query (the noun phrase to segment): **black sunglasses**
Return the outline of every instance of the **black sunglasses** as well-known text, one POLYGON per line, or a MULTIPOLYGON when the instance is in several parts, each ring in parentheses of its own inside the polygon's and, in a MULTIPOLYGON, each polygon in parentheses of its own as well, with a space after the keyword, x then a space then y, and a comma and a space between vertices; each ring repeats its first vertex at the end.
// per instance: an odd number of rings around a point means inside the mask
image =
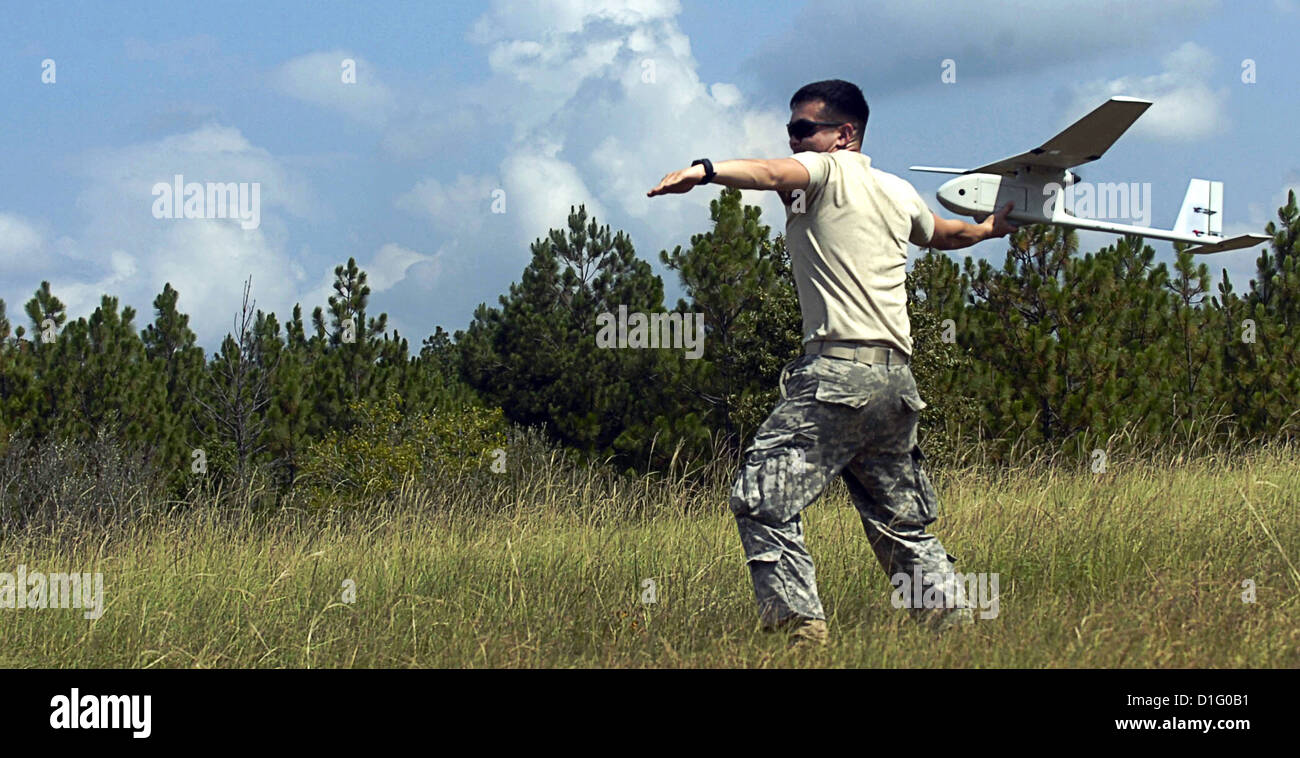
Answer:
POLYGON ((821 127, 838 126, 847 122, 818 122, 805 119, 801 119, 787 124, 787 132, 790 137, 795 139, 802 140, 812 135, 821 127))

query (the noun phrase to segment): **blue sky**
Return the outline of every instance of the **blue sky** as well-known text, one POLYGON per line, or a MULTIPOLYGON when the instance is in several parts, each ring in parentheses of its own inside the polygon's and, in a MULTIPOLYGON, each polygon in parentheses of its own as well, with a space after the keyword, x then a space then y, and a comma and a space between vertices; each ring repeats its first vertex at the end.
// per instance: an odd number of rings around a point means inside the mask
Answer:
MULTIPOLYGON (((911 164, 975 166, 1036 146, 1113 94, 1150 98, 1156 103, 1102 159, 1080 170, 1088 181, 1151 183, 1153 225, 1170 227, 1192 176, 1225 182, 1225 233, 1260 232, 1300 179, 1294 132, 1300 120, 1300 73, 1292 42, 1300 28, 1300 1, 1062 2, 762 1, 580 0, 474 3, 101 3, 10 4, 0 38, 4 183, 0 181, 0 291, 12 323, 27 324, 21 308, 44 278, 76 317, 90 314, 105 291, 136 307, 138 328, 152 320, 152 298, 170 281, 202 344, 211 351, 230 328, 245 278, 251 275, 258 307, 286 318, 297 301, 307 315, 331 295, 332 269, 352 255, 371 277, 372 306, 417 347, 436 325, 461 330, 481 301, 494 305, 528 263, 530 242, 565 224, 569 207, 584 202, 600 222, 629 233, 638 251, 664 278, 670 304, 681 294, 675 275, 662 270, 657 255, 706 229, 715 187, 652 200, 643 195, 662 175, 695 159, 788 156, 784 127, 792 91, 808 81, 841 77, 861 85, 872 109, 864 149, 877 167, 910 180, 941 215, 934 193, 946 177, 907 171, 911 164), (157 219, 152 188, 178 174, 197 182, 259 183, 260 225, 246 230, 234 219, 157 219), (343 60, 355 61, 356 83, 342 82, 343 60), (944 59, 955 62, 956 81, 941 82, 944 59), (1245 60, 1254 61, 1255 83, 1241 81, 1245 60)), ((1258 248, 1206 257, 1215 276, 1225 267, 1240 291, 1253 274, 1258 248)), ((776 232, 785 222, 775 194, 746 193, 776 232)), ((1005 242, 994 240, 951 255, 1004 260, 1005 242)), ((1081 251, 1096 250, 1114 238, 1082 232, 1081 251)), ((1170 244, 1153 240, 1158 262, 1173 260, 1170 244)))

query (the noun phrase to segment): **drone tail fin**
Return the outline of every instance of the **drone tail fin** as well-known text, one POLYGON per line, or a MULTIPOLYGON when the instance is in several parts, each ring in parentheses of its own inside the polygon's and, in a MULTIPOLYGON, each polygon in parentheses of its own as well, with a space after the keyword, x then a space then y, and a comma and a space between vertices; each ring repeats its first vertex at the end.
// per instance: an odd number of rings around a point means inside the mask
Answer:
POLYGON ((1195 178, 1190 180, 1189 186, 1173 229, 1175 233, 1194 236, 1210 242, 1217 238, 1222 239, 1222 216, 1223 182, 1195 178))

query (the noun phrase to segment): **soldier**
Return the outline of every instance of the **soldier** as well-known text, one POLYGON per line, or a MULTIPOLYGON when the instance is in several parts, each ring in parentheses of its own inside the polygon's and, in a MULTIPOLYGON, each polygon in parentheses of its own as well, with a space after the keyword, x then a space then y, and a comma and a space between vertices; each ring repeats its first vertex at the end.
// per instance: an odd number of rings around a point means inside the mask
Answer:
POLYGON ((734 188, 778 191, 787 209, 786 239, 802 315, 805 352, 782 370, 780 402, 755 434, 730 497, 765 630, 786 629, 793 641, 826 642, 825 614, 816 590, 814 567, 804 541, 800 512, 821 494, 834 476, 843 475, 878 561, 888 575, 921 576, 933 609, 911 608, 915 618, 939 630, 974 619, 952 567, 955 560, 925 527, 936 519, 936 495, 924 469, 917 439, 917 419, 924 406, 909 367, 912 346, 906 305, 905 270, 908 243, 947 250, 963 248, 1016 230, 1006 219, 1011 203, 975 225, 934 215, 908 181, 874 168, 859 149, 870 110, 858 86, 837 79, 802 86, 790 100, 791 120, 787 127, 792 157, 766 160, 695 161, 690 167, 666 175, 648 196, 683 192, 708 181, 734 188))

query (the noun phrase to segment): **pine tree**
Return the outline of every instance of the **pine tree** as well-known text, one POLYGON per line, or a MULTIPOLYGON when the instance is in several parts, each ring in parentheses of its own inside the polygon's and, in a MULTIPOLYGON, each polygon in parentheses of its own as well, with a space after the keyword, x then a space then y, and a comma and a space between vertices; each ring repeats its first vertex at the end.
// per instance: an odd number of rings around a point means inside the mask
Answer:
POLYGON ((1287 330, 1300 323, 1300 210, 1297 206, 1295 191, 1289 189, 1287 205, 1278 209, 1278 220, 1281 224, 1270 221, 1264 231, 1273 238, 1270 243, 1271 252, 1266 248, 1257 261, 1257 279, 1252 281, 1253 291, 1248 299, 1252 303, 1262 303, 1268 311, 1276 316, 1287 330))
POLYGON ((34 380, 28 391, 38 393, 28 398, 25 431, 34 440, 42 440, 53 434, 58 426, 61 409, 67 407, 70 387, 49 383, 46 378, 53 374, 53 365, 59 352, 57 341, 62 335, 67 321, 66 307, 51 291, 49 281, 42 281, 31 300, 26 303, 25 310, 32 324, 34 332, 29 342, 22 342, 22 327, 18 327, 17 338, 21 346, 30 350, 34 380))
POLYGON ((1209 273, 1207 264, 1193 264, 1193 255, 1185 244, 1175 243, 1175 278, 1167 286, 1176 299, 1174 306, 1176 310, 1174 325, 1179 333, 1175 341, 1180 345, 1179 365, 1181 375, 1178 385, 1183 401, 1181 406, 1176 404, 1170 410, 1170 416, 1185 426, 1189 423, 1203 418, 1212 411, 1216 388, 1212 382, 1203 381, 1206 373, 1216 374, 1221 353, 1213 320, 1216 314, 1209 306, 1206 296, 1209 291, 1209 273))
POLYGON ((969 346, 964 347, 956 341, 959 331, 969 328, 965 301, 969 294, 968 280, 961 276, 959 266, 943 252, 928 248, 916 261, 906 280, 912 347, 910 366, 920 394, 927 404, 918 421, 920 441, 927 457, 942 462, 956 461, 964 441, 978 439, 979 406, 969 381, 975 367, 969 346))
POLYGON ((420 408, 429 411, 457 409, 479 404, 480 400, 472 388, 462 380, 464 369, 463 349, 442 326, 437 326, 434 334, 424 339, 411 381, 412 386, 406 390, 407 396, 418 393, 420 408))
POLYGON ((159 459, 163 469, 168 472, 170 483, 179 489, 188 477, 192 450, 198 447, 198 406, 190 392, 204 372, 204 354, 188 324, 190 318, 177 309, 179 293, 167 282, 162 292, 154 299, 155 319, 141 334, 146 358, 164 378, 166 393, 163 415, 158 419, 162 435, 159 459))
POLYGON ((1232 408, 1242 437, 1268 438, 1283 433, 1294 436, 1299 412, 1295 398, 1300 386, 1300 349, 1291 331, 1300 319, 1300 216, 1294 192, 1288 192, 1288 204, 1278 209, 1278 223, 1270 222, 1264 230, 1274 238, 1257 260, 1257 275, 1243 299, 1233 294, 1225 269, 1217 303, 1224 313, 1223 372, 1223 402, 1232 408))
POLYGON ((30 434, 36 377, 36 367, 32 350, 28 341, 22 338, 23 326, 18 326, 15 335, 11 330, 11 323, 8 318, 4 301, 0 298, 0 455, 6 449, 13 435, 26 436, 30 434))
POLYGON ((328 299, 329 323, 327 327, 324 311, 319 307, 314 309, 312 318, 316 341, 321 349, 321 355, 313 364, 312 394, 315 405, 311 435, 320 439, 329 429, 348 429, 355 421, 349 408, 350 403, 370 399, 379 399, 383 394, 382 372, 379 365, 388 315, 382 314, 377 318, 368 318, 367 307, 371 290, 366 283, 368 275, 357 266, 354 258, 349 258, 347 264, 335 267, 334 295, 328 299))
POLYGON ((490 401, 501 406, 511 420, 522 425, 543 425, 562 443, 592 455, 619 455, 628 463, 649 461, 651 446, 658 450, 683 426, 695 421, 675 412, 670 358, 658 350, 599 349, 596 342, 598 313, 617 314, 621 305, 630 313, 663 312, 662 284, 646 262, 637 259, 630 238, 588 218, 584 205, 569 214, 567 232, 555 229, 531 245, 532 259, 520 278, 500 300, 500 310, 480 305, 468 330, 457 338, 466 379, 490 401))
POLYGON ((1065 383, 1058 370, 1059 358, 1058 332, 1062 315, 1055 308, 1067 261, 1078 245, 1074 232, 1056 227, 1033 226, 1021 229, 1010 239, 1006 261, 1001 272, 996 272, 984 260, 974 267, 970 258, 964 260, 965 272, 975 302, 965 331, 958 331, 958 343, 969 347, 978 367, 971 384, 984 403, 983 428, 1019 439, 1023 434, 1031 444, 1060 441, 1060 399, 1065 383))
POLYGON ((742 205, 742 193, 728 187, 709 204, 714 230, 692 236, 689 250, 677 245, 671 254, 661 250, 660 258, 667 268, 677 271, 692 302, 680 301, 677 311, 703 313, 706 337, 703 359, 685 364, 684 379, 707 413, 710 425, 721 429, 727 448, 738 449, 762 419, 775 400, 780 369, 797 356, 801 344, 798 308, 789 276, 783 241, 775 245, 770 238, 770 227, 761 224, 759 207, 742 205), (766 338, 781 336, 775 343, 766 338))
POLYGON ((258 354, 262 356, 264 365, 272 368, 270 376, 270 397, 266 413, 266 425, 262 439, 268 454, 279 470, 281 491, 285 491, 292 486, 303 466, 305 452, 311 441, 309 430, 312 404, 308 395, 310 385, 311 349, 305 336, 301 305, 295 303, 292 318, 286 326, 286 336, 281 342, 279 325, 273 313, 259 319, 257 325, 258 354))

